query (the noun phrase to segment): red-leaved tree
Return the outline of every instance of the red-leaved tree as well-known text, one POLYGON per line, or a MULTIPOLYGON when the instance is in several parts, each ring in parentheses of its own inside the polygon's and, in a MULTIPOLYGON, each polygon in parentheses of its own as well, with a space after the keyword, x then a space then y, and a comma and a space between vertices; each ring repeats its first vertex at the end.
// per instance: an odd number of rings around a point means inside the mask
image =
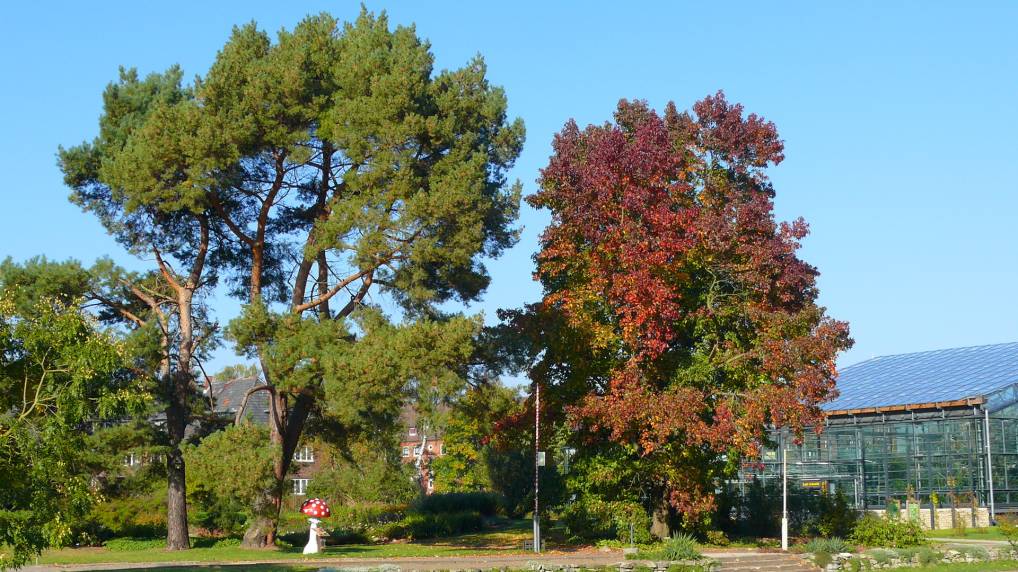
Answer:
POLYGON ((800 431, 823 420, 819 405, 835 396, 835 356, 851 345, 847 323, 831 319, 817 303, 816 269, 797 257, 799 242, 808 232, 804 220, 778 224, 773 215, 774 191, 764 169, 783 160, 783 145, 773 124, 730 104, 721 92, 697 102, 689 114, 669 103, 662 117, 643 102, 620 101, 613 122, 581 129, 571 120, 554 139, 554 153, 540 179, 541 189, 527 201, 552 213, 552 222, 542 236, 536 277, 544 284, 544 300, 513 316, 513 323, 537 342, 531 377, 549 391, 550 411, 565 410, 582 446, 600 442, 622 444, 648 469, 656 504, 655 533, 667 533, 670 513, 696 522, 714 507, 714 488, 739 458, 758 456, 768 424, 800 431))

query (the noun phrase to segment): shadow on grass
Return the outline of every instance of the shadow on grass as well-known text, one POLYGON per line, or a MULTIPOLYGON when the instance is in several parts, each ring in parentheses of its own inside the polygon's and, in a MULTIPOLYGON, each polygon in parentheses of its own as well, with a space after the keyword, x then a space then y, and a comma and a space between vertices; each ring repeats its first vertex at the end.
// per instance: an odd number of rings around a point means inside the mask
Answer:
MULTIPOLYGON (((180 572, 183 570, 220 570, 234 572, 241 570, 251 570, 255 572, 313 572, 317 570, 326 570, 318 566, 309 566, 297 564, 292 565, 286 564, 232 564, 228 566, 209 565, 211 566, 197 566, 193 565, 183 566, 164 566, 157 568, 146 568, 145 572, 180 572)), ((108 572, 137 572, 137 568, 122 568, 118 570, 111 570, 108 572)))

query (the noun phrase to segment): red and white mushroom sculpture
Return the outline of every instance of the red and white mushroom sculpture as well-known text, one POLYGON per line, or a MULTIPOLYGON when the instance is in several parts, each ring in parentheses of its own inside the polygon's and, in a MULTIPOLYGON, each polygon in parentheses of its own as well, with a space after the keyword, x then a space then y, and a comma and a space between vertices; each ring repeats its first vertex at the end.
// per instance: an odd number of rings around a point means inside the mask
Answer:
POLYGON ((301 505, 300 511, 309 517, 310 526, 308 542, 303 551, 304 554, 316 554, 320 552, 319 537, 322 533, 318 527, 319 519, 331 516, 331 511, 328 505, 322 500, 318 498, 314 498, 306 501, 301 505))
POLYGON ((314 518, 323 518, 331 516, 331 511, 328 505, 321 498, 314 498, 306 501, 302 504, 300 511, 307 516, 314 518))

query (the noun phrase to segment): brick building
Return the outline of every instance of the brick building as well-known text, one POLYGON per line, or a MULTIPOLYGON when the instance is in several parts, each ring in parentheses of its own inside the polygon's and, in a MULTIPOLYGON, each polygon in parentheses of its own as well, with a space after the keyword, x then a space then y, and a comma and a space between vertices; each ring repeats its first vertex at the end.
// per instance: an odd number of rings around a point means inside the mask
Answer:
POLYGON ((401 430, 400 449, 400 456, 403 463, 414 464, 418 467, 417 479, 422 489, 427 495, 434 491, 434 478, 429 466, 433 459, 444 455, 444 441, 440 431, 430 428, 413 406, 408 405, 403 408, 400 417, 401 430))

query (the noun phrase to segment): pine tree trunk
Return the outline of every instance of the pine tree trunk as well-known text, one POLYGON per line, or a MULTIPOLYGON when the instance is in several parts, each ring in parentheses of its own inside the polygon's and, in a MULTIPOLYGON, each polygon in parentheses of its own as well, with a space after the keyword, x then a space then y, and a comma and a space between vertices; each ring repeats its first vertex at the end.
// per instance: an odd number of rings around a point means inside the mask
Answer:
POLYGON ((171 391, 170 403, 166 410, 168 431, 170 442, 170 450, 167 456, 167 477, 168 481, 167 504, 167 550, 185 550, 190 548, 189 541, 186 496, 185 462, 180 447, 183 440, 186 423, 186 406, 179 403, 178 391, 171 391))
POLYGON ((285 395, 274 394, 269 398, 275 400, 275 411, 279 411, 280 421, 278 425, 270 418, 270 441, 278 447, 279 453, 273 463, 273 485, 256 500, 254 508, 256 517, 245 533, 241 546, 248 548, 261 548, 274 546, 279 517, 289 469, 312 404, 311 398, 302 394, 297 396, 292 409, 288 408, 288 401, 285 395))

